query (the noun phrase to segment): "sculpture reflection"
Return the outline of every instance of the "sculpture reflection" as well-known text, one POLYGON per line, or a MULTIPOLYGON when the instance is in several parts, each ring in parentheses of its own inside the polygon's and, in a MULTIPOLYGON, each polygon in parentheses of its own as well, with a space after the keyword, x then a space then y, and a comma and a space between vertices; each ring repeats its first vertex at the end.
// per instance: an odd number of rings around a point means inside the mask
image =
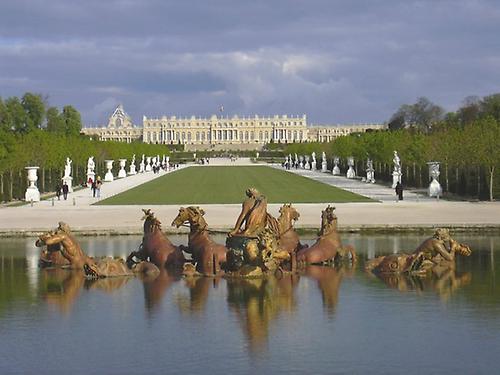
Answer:
POLYGON ((280 279, 273 277, 254 279, 231 279, 227 280, 227 300, 230 308, 235 314, 248 341, 251 352, 264 351, 267 347, 270 323, 278 318, 281 313, 294 313, 297 303, 295 298, 294 287, 298 280, 298 276, 290 275, 286 275, 280 279))
POLYGON ((82 271, 69 271, 58 268, 54 268, 52 269, 43 269, 41 273, 41 279, 42 297, 49 305, 56 306, 61 313, 68 314, 72 311, 72 307, 79 296, 85 282, 85 276, 82 271))

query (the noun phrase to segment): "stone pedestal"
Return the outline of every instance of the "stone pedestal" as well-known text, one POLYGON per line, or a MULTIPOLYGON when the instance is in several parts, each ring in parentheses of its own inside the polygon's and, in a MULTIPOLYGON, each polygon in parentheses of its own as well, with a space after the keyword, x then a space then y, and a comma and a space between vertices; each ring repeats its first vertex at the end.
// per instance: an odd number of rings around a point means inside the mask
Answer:
POLYGON ((322 167, 321 171, 324 173, 328 172, 327 167, 327 162, 325 161, 322 162, 322 167))
POLYGON ((128 175, 135 175, 137 174, 136 169, 136 165, 133 163, 131 163, 129 169, 128 175))
POLYGON ((112 169, 114 160, 105 160, 106 165, 107 173, 105 174, 104 181, 109 182, 110 182, 114 181, 114 177, 112 173, 112 169))
POLYGON ((152 171, 151 161, 151 157, 146 157, 146 160, 145 171, 148 172, 152 171))
POLYGON ((398 182, 401 183, 402 181, 402 173, 398 171, 393 171, 392 176, 393 174, 393 181, 392 188, 395 188, 398 182))
POLYGON ((317 167, 316 169, 316 161, 313 161, 311 164, 311 170, 316 171, 317 167))
POLYGON ((40 200, 40 194, 38 189, 36 185, 36 181, 38 180, 37 171, 40 167, 25 167, 26 171, 27 170, 29 185, 26 190, 25 195, 25 201, 28 202, 39 202, 40 200))
POLYGON ((145 171, 145 164, 142 160, 139 166, 139 173, 144 173, 145 171))
POLYGON ((346 174, 346 176, 348 179, 352 179, 356 177, 356 175, 355 171, 352 166, 349 166, 348 170, 346 174))
POLYGON ((127 159, 119 159, 119 163, 120 169, 118 173, 118 178, 125 178, 126 176, 127 175, 125 170, 126 162, 127 159))

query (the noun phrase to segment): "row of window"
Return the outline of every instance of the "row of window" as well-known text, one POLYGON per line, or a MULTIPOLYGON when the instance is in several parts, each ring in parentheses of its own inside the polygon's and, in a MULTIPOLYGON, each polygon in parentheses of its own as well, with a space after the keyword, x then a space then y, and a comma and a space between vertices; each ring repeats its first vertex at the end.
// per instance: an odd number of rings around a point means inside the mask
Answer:
POLYGON ((257 132, 251 131, 223 130, 218 130, 211 132, 174 132, 169 131, 165 132, 144 132, 144 141, 149 143, 177 141, 187 142, 189 143, 193 141, 199 142, 210 141, 231 141, 235 140, 246 141, 254 141, 267 142, 272 139, 277 140, 282 140, 299 141, 304 140, 304 131, 296 131, 279 129, 274 132, 274 137, 272 131, 261 131, 257 132))
POLYGON ((160 127, 162 126, 170 128, 188 127, 197 126, 210 126, 214 125, 217 127, 222 127, 247 126, 251 127, 260 126, 306 126, 305 123, 295 121, 283 122, 269 122, 259 122, 258 125, 254 122, 248 123, 242 123, 244 122, 236 123, 228 122, 212 124, 212 123, 176 123, 166 123, 168 124, 157 122, 159 123, 144 123, 144 127, 160 127))

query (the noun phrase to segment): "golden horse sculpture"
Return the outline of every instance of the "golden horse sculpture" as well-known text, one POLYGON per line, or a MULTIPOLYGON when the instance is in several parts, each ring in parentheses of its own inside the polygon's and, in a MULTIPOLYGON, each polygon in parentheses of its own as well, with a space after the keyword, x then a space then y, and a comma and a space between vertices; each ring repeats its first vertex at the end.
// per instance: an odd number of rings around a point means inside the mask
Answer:
POLYGON ((172 225, 178 228, 184 224, 188 223, 190 227, 190 232, 188 236, 188 246, 186 252, 190 253, 193 259, 196 263, 196 270, 202 274, 207 275, 215 275, 221 273, 221 267, 226 263, 226 254, 228 250, 225 246, 216 243, 211 237, 208 231, 208 225, 204 218, 205 211, 199 207, 191 206, 186 208, 180 207, 178 216, 172 221, 172 225))
POLYGON ((144 234, 143 239, 138 251, 133 251, 127 258, 127 263, 129 266, 135 263, 134 257, 144 262, 148 260, 159 268, 168 267, 182 267, 185 261, 185 259, 181 249, 172 244, 172 243, 161 230, 161 222, 155 218, 154 213, 149 209, 143 209, 144 215, 142 219, 144 222, 144 234))
MULTIPOLYGON (((68 267, 72 269, 83 270, 86 276, 91 278, 95 278, 119 276, 127 276, 134 275, 133 271, 129 269, 122 259, 103 258, 99 259, 95 259, 87 256, 76 239, 72 235, 70 226, 63 222, 59 222, 58 228, 54 231, 50 231, 41 235, 34 245, 41 247, 47 245, 48 251, 60 251, 65 259, 69 262, 68 267), (60 248, 52 247, 56 244, 60 244, 60 248)), ((134 268, 135 272, 156 272, 155 267, 146 263, 143 263, 134 268)))
POLYGON ((433 236, 423 241, 412 254, 395 254, 378 257, 367 262, 365 269, 377 273, 425 273, 426 271, 435 269, 438 267, 453 267, 456 255, 470 256, 472 252, 468 245, 462 244, 451 238, 448 230, 443 228, 438 228, 435 232, 433 236))
POLYGON ((294 228, 294 224, 300 217, 300 215, 296 209, 289 203, 283 205, 279 210, 280 215, 277 220, 278 236, 279 247, 284 250, 291 254, 297 251, 302 248, 299 237, 297 233, 294 228))
POLYGON ((335 207, 328 206, 322 213, 321 220, 321 227, 318 238, 314 244, 310 247, 299 250, 297 254, 297 261, 301 263, 312 264, 316 264, 334 261, 348 260, 354 262, 356 261, 357 257, 354 249, 351 245, 343 246, 337 230, 337 217, 334 213, 335 207))

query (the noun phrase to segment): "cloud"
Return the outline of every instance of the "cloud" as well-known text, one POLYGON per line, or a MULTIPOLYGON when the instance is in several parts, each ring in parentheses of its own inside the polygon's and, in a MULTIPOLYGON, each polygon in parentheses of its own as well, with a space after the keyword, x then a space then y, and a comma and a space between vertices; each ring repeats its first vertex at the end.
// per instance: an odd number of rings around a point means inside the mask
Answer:
POLYGON ((500 47, 497 36, 500 30, 500 8, 496 1, 448 0, 407 1, 385 0, 355 1, 323 0, 257 0, 253 1, 217 0, 206 2, 191 0, 178 1, 146 0, 77 1, 7 0, 0 7, 0 96, 5 97, 31 91, 49 94, 51 105, 73 104, 80 110, 86 123, 105 123, 115 103, 121 102, 137 124, 141 123, 142 115, 210 116, 222 103, 229 115, 307 114, 311 123, 381 122, 387 120, 400 105, 423 95, 453 111, 467 95, 485 95, 498 92, 500 47))

